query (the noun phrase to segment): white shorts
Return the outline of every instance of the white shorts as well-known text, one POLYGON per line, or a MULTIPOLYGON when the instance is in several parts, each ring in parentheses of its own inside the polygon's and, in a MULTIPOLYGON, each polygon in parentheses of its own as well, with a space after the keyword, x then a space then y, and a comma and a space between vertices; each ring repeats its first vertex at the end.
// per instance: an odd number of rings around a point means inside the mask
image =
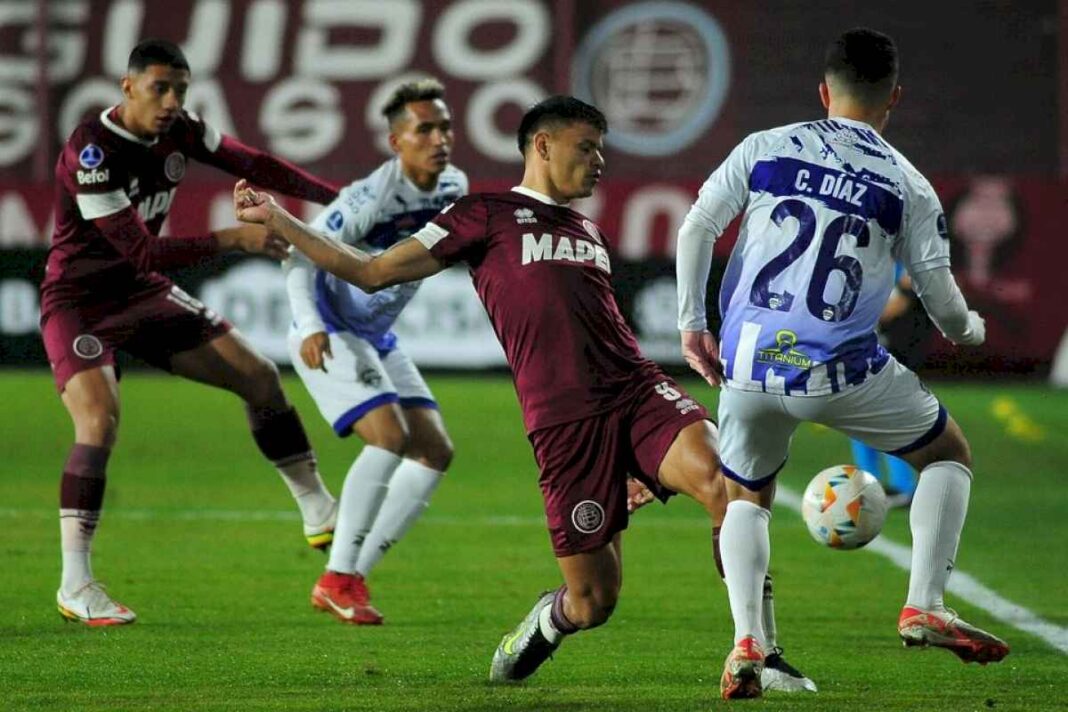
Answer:
POLYGON ((816 396, 786 396, 724 388, 719 401, 720 454, 725 475, 754 491, 766 486, 785 465, 792 435, 801 421, 820 423, 883 452, 900 455, 917 450, 931 442, 945 430, 948 413, 913 372, 891 358, 881 371, 858 386, 847 388, 838 393, 816 396))
POLYGON ((410 358, 398 348, 381 357, 376 348, 366 340, 347 332, 337 332, 329 334, 332 358, 324 358, 326 370, 307 368, 300 356, 301 339, 295 330, 290 329, 288 345, 294 368, 304 383, 323 416, 340 437, 351 435, 351 426, 374 408, 396 402, 403 408, 438 408, 437 404, 427 384, 410 358))

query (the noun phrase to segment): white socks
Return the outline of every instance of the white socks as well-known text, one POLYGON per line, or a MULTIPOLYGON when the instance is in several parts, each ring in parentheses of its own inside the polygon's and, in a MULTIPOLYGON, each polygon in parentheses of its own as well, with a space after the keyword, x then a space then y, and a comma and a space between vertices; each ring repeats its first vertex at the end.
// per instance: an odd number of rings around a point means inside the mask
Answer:
POLYGON ((921 473, 910 511, 910 525, 913 541, 911 568, 907 605, 926 610, 942 610, 943 597, 950 573, 953 569, 968 504, 972 474, 968 468, 958 462, 944 461, 930 464, 921 473))
POLYGON ((61 589, 64 594, 72 594, 93 579, 90 561, 91 542, 99 519, 100 511, 86 511, 74 509, 60 509, 62 568, 61 589))
POLYGON ((308 453, 274 463, 279 473, 291 492, 299 507, 304 525, 315 526, 321 524, 329 517, 335 500, 326 489, 317 468, 317 461, 313 453, 308 453))
POLYGON ((375 520, 387 492, 387 487, 391 477, 401 462, 401 457, 389 451, 367 444, 350 468, 346 476, 341 493, 337 522, 328 562, 326 569, 340 573, 354 574, 361 547, 375 520))
POLYGON ((366 577, 393 544, 401 539, 427 508, 431 496, 443 478, 443 473, 425 466, 413 460, 403 459, 393 474, 385 500, 376 518, 372 529, 360 551, 356 567, 357 572, 366 577))
POLYGON ((548 605, 543 608, 539 615, 539 627, 542 634, 549 643, 555 645, 563 638, 565 634, 559 631, 552 623, 552 605, 548 605))
POLYGON ((731 610, 735 625, 735 644, 748 636, 753 636, 764 646, 765 640, 762 619, 763 586, 770 559, 769 527, 771 512, 756 504, 743 500, 734 500, 729 503, 720 533, 720 547, 731 610))

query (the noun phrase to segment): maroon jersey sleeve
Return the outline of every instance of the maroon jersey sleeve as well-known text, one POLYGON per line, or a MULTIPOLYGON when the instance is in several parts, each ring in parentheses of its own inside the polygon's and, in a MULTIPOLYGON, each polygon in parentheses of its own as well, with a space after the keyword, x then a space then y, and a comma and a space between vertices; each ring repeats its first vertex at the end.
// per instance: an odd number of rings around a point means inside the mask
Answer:
POLYGON ((201 162, 211 165, 239 178, 244 178, 259 186, 294 197, 326 205, 332 202, 338 195, 337 187, 318 178, 289 162, 244 144, 232 137, 223 135, 202 120, 194 112, 185 112, 189 133, 189 155, 201 162))
POLYGON ((218 252, 218 242, 214 235, 159 237, 151 233, 135 209, 131 206, 117 213, 93 220, 93 224, 106 239, 130 262, 141 272, 166 270, 193 264, 218 252))
POLYGON ((423 244, 435 258, 447 265, 463 261, 475 267, 484 255, 488 238, 488 212, 484 201, 477 195, 463 197, 444 209, 421 230, 413 236, 423 244))
POLYGON ((132 206, 125 189, 129 179, 125 164, 101 138, 82 125, 72 135, 65 146, 57 165, 57 179, 72 198, 82 219, 88 221, 115 214, 132 206))

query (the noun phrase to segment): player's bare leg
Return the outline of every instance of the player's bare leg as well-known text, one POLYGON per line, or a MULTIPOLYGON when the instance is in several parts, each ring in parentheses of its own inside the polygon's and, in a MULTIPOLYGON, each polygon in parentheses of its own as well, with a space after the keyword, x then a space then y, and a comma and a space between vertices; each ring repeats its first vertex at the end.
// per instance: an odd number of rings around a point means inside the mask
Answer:
POLYGON ((901 456, 921 473, 910 512, 910 523, 913 539, 911 570, 907 600, 898 621, 899 634, 906 646, 933 646, 947 648, 965 662, 998 662, 1009 653, 1009 646, 1000 639, 963 621, 951 610, 945 607, 943 597, 953 567, 966 514, 972 478, 970 448, 960 428, 950 417, 944 431, 927 446, 901 456))
POLYGON ((234 330, 196 348, 175 354, 171 359, 171 369, 175 374, 203 383, 231 391, 244 400, 253 437, 262 454, 274 464, 293 495, 300 509, 308 542, 314 548, 325 548, 332 541, 337 509, 336 503, 325 487, 318 473, 316 459, 299 417, 283 392, 277 369, 272 362, 260 355, 234 330))
POLYGON ((132 611, 111 599, 93 576, 91 566, 91 545, 99 520, 106 483, 106 465, 117 436, 119 417, 119 393, 116 375, 111 365, 78 372, 65 385, 61 398, 72 419, 75 429, 75 441, 65 465, 61 482, 60 505, 61 544, 63 565, 61 585, 57 593, 57 603, 60 613, 67 619, 97 626, 131 623, 137 618, 132 611))
POLYGON ((621 535, 617 534, 611 543, 597 550, 557 559, 566 583, 559 589, 541 594, 532 609, 516 628, 504 636, 494 655, 490 672, 490 680, 494 682, 515 682, 530 676, 559 646, 566 635, 604 624, 611 615, 617 602, 622 583, 621 535))

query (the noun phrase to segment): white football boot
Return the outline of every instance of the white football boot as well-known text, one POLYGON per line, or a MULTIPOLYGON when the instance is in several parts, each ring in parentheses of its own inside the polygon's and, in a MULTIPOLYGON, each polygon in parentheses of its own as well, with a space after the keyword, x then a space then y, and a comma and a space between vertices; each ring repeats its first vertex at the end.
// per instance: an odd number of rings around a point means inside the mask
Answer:
POLYGON ((136 619, 136 613, 114 600, 107 594, 103 585, 94 580, 86 584, 70 595, 65 595, 61 588, 57 593, 57 605, 59 612, 67 621, 83 623, 90 626, 113 626, 133 623, 136 619))
POLYGON ((794 667, 783 658, 782 648, 776 647, 766 656, 764 667, 761 673, 761 683, 764 691, 800 692, 817 692, 817 688, 814 682, 794 667))

